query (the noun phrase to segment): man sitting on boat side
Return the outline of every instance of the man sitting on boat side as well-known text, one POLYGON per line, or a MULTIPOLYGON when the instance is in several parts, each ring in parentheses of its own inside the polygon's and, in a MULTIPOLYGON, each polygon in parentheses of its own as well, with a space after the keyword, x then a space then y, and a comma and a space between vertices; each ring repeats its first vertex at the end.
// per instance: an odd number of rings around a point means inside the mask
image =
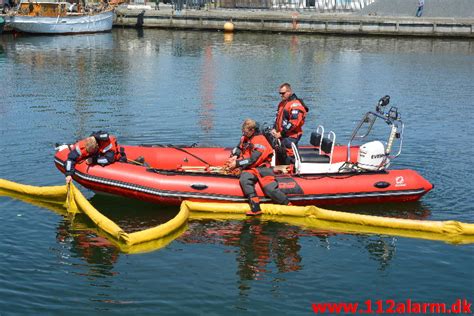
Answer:
POLYGON ((227 163, 227 168, 231 170, 239 167, 243 170, 240 176, 240 183, 243 193, 249 200, 251 211, 246 215, 258 215, 262 213, 260 207, 260 201, 256 193, 255 188, 256 183, 259 182, 265 194, 271 198, 275 203, 289 205, 289 201, 286 195, 279 189, 270 163, 273 154, 273 150, 266 137, 259 132, 256 121, 247 118, 242 125, 242 135, 239 145, 232 150, 232 154, 227 163))
POLYGON ((92 135, 80 141, 70 147, 70 152, 66 161, 65 167, 66 183, 69 183, 75 171, 75 164, 87 159, 87 163, 92 164, 98 164, 102 166, 105 166, 116 161, 126 161, 126 157, 124 151, 119 149, 116 138, 106 132, 101 131, 90 134, 92 135))
POLYGON ((278 105, 274 126, 274 128, 271 132, 273 136, 279 139, 284 150, 282 151, 277 151, 277 160, 278 164, 288 165, 295 163, 294 155, 291 144, 294 143, 297 145, 303 133, 302 128, 304 124, 306 115, 309 110, 302 100, 297 97, 293 92, 290 83, 282 83, 279 88, 279 93, 281 97, 281 101, 278 105))

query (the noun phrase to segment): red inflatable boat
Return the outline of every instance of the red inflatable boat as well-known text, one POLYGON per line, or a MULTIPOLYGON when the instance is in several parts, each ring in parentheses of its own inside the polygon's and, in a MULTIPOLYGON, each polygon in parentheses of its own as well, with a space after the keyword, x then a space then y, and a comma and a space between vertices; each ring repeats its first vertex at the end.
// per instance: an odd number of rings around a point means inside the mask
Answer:
MULTIPOLYGON (((274 166, 280 170, 291 170, 290 172, 278 174, 276 178, 280 188, 285 192, 294 205, 316 205, 385 202, 401 202, 416 201, 433 188, 431 184, 414 170, 388 170, 389 163, 401 153, 403 125, 396 108, 392 107, 388 113, 384 113, 383 107, 389 102, 381 99, 375 112, 367 112, 355 130, 347 146, 335 145, 336 137, 332 131, 326 134, 320 125, 316 132, 311 133, 311 145, 294 148, 296 155, 296 162, 294 166, 274 166), (366 140, 378 118, 390 128, 390 134, 387 142, 375 141, 366 141, 360 145, 354 144, 359 140, 366 140), (397 143, 396 153, 392 154, 397 143)), ((140 156, 143 163, 132 162, 128 163, 116 162, 107 166, 89 165, 85 162, 77 164, 74 180, 89 189, 158 203, 179 205, 183 200, 210 202, 246 202, 239 184, 238 176, 222 174, 220 168, 230 155, 231 148, 212 148, 153 145, 155 146, 123 146, 129 160, 135 160, 140 156)), ((58 169, 64 173, 64 166, 69 150, 67 146, 62 146, 55 156, 55 163, 58 169)), ((257 184, 257 192, 263 201, 270 202, 257 184)))

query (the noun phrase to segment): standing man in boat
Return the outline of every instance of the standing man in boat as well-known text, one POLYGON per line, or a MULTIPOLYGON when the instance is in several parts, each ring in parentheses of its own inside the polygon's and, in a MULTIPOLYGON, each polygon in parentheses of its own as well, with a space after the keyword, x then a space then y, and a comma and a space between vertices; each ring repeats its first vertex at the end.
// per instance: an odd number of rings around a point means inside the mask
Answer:
POLYGON ((291 145, 293 143, 297 145, 303 133, 302 127, 304 124, 307 113, 310 109, 304 104, 303 100, 298 98, 293 92, 290 83, 282 83, 279 88, 279 93, 282 99, 278 106, 275 120, 274 129, 270 132, 273 136, 279 139, 284 150, 278 152, 277 159, 278 163, 287 165, 295 162, 294 155, 291 145))
POLYGON ((120 161, 126 161, 125 153, 121 147, 119 151, 116 138, 108 133, 106 132, 101 131, 97 132, 93 132, 89 137, 79 141, 70 148, 70 152, 66 161, 65 166, 66 183, 70 182, 75 171, 75 164, 87 159, 87 164, 98 164, 102 166, 105 166, 119 160, 120 161))
POLYGON ((227 163, 227 167, 230 171, 236 168, 241 168, 240 183, 243 193, 249 200, 251 211, 246 214, 250 216, 261 214, 260 201, 256 193, 255 186, 258 181, 265 194, 271 198, 273 202, 280 204, 286 205, 290 204, 287 197, 278 187, 271 164, 271 159, 273 154, 273 150, 266 137, 259 132, 256 121, 247 118, 243 123, 242 128, 242 135, 239 145, 232 150, 232 154, 227 163))

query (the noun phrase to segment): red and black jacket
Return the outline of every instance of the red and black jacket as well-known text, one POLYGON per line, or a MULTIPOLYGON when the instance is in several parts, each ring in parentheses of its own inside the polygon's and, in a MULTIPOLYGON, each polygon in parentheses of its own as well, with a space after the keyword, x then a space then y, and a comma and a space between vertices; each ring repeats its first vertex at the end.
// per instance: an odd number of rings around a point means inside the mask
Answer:
POLYGON ((79 141, 70 147, 70 152, 65 164, 65 175, 68 176, 74 174, 76 164, 81 162, 88 158, 92 158, 92 163, 104 166, 112 163, 115 161, 120 159, 121 155, 117 143, 116 137, 110 135, 106 132, 94 132, 91 136, 95 137, 99 147, 95 153, 88 153, 85 146, 86 142, 85 139, 79 141))
POLYGON ((242 136, 240 143, 233 151, 234 155, 238 156, 238 160, 236 162, 236 166, 245 169, 250 169, 259 167, 264 166, 269 168, 273 154, 273 149, 272 147, 264 135, 260 134, 255 134, 249 138, 242 136))
POLYGON ((297 98, 296 94, 292 94, 286 101, 281 101, 278 106, 274 127, 277 132, 281 133, 282 138, 289 137, 299 139, 303 133, 302 127, 304 124, 306 116, 309 111, 308 107, 304 104, 303 100, 297 98))

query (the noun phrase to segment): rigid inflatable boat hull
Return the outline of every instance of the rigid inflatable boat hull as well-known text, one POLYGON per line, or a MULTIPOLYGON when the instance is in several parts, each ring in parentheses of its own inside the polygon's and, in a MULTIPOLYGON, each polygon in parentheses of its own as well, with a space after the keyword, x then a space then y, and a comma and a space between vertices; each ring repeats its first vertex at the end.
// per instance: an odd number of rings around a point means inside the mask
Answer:
MULTIPOLYGON (((151 170, 143 166, 126 163, 116 162, 105 167, 83 163, 77 164, 74 180, 91 190, 138 199, 154 203, 178 205, 184 200, 204 202, 246 202, 241 189, 238 177, 206 173, 180 172, 175 170, 191 166, 220 166, 229 156, 230 148, 178 148, 156 147, 124 146, 129 159, 141 156, 155 169, 151 170)), ((406 169, 375 172, 308 175, 299 176, 281 175, 276 176, 280 188, 288 195, 291 202, 296 205, 320 205, 366 203, 407 202, 419 200, 423 195, 432 189, 432 185, 415 171, 406 169)), ((64 174, 64 165, 69 149, 57 153, 55 159, 56 167, 64 174)), ((347 156, 347 149, 342 146, 335 150, 333 161, 344 161, 347 156)), ((264 195, 258 183, 256 189, 263 202, 271 202, 264 195)))

